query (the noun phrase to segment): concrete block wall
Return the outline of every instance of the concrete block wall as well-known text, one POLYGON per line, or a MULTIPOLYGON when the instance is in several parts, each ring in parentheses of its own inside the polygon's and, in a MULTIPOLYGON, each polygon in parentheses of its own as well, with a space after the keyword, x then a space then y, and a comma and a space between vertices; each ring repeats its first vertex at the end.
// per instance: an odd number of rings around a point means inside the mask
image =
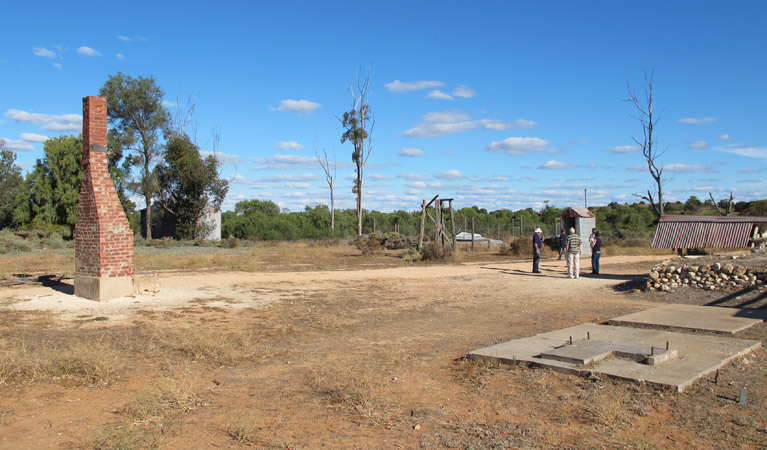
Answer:
POLYGON ((76 246, 75 253, 76 264, 75 275, 95 277, 131 277, 134 273, 133 244, 133 235, 113 183, 109 175, 107 163, 107 103, 105 98, 89 96, 83 99, 83 154, 82 163, 84 167, 75 231, 76 246))

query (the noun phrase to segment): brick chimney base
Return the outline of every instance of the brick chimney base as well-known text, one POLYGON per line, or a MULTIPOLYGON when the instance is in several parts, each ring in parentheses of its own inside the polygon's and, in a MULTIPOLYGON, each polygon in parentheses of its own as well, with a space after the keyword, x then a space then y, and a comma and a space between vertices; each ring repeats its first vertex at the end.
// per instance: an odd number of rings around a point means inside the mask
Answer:
POLYGON ((133 296, 134 294, 133 281, 133 277, 128 276, 120 277, 108 277, 106 276, 100 277, 80 275, 74 275, 74 293, 76 296, 98 301, 103 301, 115 298, 133 296))

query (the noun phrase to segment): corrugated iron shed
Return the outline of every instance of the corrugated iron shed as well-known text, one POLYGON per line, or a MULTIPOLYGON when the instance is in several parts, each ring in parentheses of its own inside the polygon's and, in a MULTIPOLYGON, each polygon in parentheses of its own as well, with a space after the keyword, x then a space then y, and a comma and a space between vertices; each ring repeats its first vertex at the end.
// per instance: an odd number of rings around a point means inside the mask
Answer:
POLYGON ((743 216, 699 216, 677 215, 663 215, 660 220, 651 247, 655 248, 738 248, 747 247, 754 224, 767 223, 767 217, 743 216))
POLYGON ((569 218, 582 217, 582 218, 597 217, 593 214, 587 208, 583 207, 568 207, 562 212, 561 217, 569 218))

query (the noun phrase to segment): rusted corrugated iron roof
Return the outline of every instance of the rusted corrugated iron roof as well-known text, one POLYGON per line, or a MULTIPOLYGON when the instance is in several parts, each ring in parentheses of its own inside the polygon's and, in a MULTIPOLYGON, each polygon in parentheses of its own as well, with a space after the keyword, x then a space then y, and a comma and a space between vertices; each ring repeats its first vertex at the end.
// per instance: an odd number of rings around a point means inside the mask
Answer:
POLYGON ((736 248, 747 247, 749 238, 754 224, 767 222, 767 217, 739 216, 703 216, 663 215, 660 220, 651 247, 656 248, 736 248))
POLYGON ((561 217, 568 218, 583 217, 581 218, 592 217, 596 216, 587 209, 588 208, 582 207, 568 207, 562 212, 561 217))

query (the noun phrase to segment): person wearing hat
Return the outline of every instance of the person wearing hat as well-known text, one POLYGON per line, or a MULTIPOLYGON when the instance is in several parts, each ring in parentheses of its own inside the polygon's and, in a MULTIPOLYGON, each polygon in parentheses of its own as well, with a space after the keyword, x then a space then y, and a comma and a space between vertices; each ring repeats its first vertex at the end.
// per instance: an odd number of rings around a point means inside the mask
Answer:
POLYGON ((579 262, 581 251, 582 240, 576 232, 575 228, 570 228, 567 240, 567 255, 568 277, 571 278, 579 278, 579 262))
POLYGON ((542 273, 539 269, 539 264, 541 256, 543 236, 542 238, 542 231, 540 228, 536 228, 534 232, 532 241, 533 243, 533 268, 532 273, 542 273))

